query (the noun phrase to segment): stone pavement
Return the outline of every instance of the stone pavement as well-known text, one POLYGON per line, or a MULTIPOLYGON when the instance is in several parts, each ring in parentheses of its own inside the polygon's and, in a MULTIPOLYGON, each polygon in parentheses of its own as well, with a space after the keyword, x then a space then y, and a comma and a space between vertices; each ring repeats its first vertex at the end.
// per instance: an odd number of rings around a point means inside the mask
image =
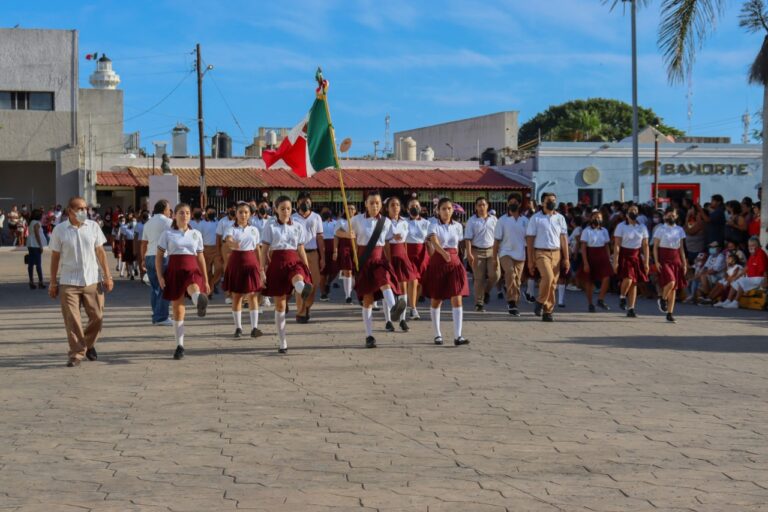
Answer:
MULTIPOLYGON (((174 344, 171 328, 149 326, 148 288, 139 282, 120 281, 107 300, 105 329, 98 345, 100 360, 65 369, 66 345, 57 304, 25 284, 20 252, 0 252, 0 510, 41 511, 322 511, 329 510, 510 511, 768 510, 768 400, 766 313, 680 307, 677 326, 667 325, 650 301, 641 302, 638 320, 630 321, 617 312, 588 314, 581 294, 568 293, 568 309, 556 312, 556 323, 542 324, 526 305, 520 319, 510 319, 497 300, 488 314, 467 313, 464 333, 473 341, 469 347, 433 346, 429 321, 413 322, 411 333, 384 334, 380 313, 376 323, 379 349, 364 350, 359 309, 333 302, 316 306, 312 325, 288 324, 290 354, 278 356, 271 308, 261 319, 265 338, 233 340, 230 313, 218 297, 207 318, 187 321, 187 358, 171 360, 174 344)), ((444 312, 443 328, 450 333, 450 313, 444 312)))

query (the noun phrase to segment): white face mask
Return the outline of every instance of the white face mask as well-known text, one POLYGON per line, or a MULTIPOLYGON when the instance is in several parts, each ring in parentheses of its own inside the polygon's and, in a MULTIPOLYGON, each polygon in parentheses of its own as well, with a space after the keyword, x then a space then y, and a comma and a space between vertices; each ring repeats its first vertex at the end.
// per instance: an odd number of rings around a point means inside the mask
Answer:
POLYGON ((87 212, 82 210, 78 210, 76 213, 76 219, 77 219, 79 223, 83 223, 88 218, 87 213, 87 212))

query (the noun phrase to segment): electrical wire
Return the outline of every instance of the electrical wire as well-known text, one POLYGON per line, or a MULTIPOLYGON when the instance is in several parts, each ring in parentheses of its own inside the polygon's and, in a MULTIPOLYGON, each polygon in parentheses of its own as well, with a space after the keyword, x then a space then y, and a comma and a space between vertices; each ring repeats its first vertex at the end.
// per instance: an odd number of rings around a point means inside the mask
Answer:
POLYGON ((242 127, 223 93, 219 87, 212 73, 211 75, 211 80, 229 112, 233 119, 236 125, 240 131, 243 137, 247 139, 247 136, 244 131, 242 127))

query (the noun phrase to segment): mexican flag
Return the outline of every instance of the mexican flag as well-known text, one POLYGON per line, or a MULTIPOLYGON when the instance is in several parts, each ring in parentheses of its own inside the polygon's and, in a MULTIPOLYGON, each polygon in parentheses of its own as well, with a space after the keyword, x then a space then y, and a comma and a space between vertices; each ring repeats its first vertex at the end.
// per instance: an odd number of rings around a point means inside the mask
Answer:
POLYGON ((321 95, 315 101, 307 115, 295 126, 283 140, 277 150, 264 150, 262 157, 268 169, 281 160, 297 175, 304 178, 312 176, 315 172, 335 166, 334 147, 332 132, 325 96, 321 95))
POLYGON ((98 57, 98 53, 97 52, 90 54, 86 54, 85 58, 87 59, 85 60, 96 60, 98 57))

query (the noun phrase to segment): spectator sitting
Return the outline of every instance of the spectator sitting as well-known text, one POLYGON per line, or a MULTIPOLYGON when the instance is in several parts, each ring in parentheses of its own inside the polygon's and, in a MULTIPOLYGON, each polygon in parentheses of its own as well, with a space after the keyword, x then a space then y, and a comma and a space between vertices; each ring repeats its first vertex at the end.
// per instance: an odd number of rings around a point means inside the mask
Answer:
POLYGON ((768 276, 768 256, 764 250, 760 247, 759 239, 753 236, 748 243, 748 248, 750 255, 747 261, 746 268, 742 275, 732 283, 732 287, 727 300, 714 306, 729 309, 735 309, 739 307, 739 300, 744 293, 766 286, 766 279, 768 276))
POLYGON ((691 268, 692 276, 689 280, 689 295, 684 302, 687 303, 692 303, 698 299, 698 292, 701 282, 701 273, 704 269, 704 265, 707 259, 707 254, 702 252, 696 255, 691 268))
POLYGON ((728 295, 733 287, 733 283, 743 275, 743 254, 739 251, 734 251, 727 254, 727 268, 724 277, 720 279, 709 294, 710 301, 718 301, 714 307, 721 307, 723 301, 728 295))
MULTIPOLYGON (((699 293, 699 297, 704 296, 708 296, 712 289, 723 276, 726 264, 725 256, 720 250, 720 242, 714 241, 709 244, 708 250, 709 255, 704 265, 703 269, 699 274, 700 280, 699 293)), ((701 300, 706 303, 708 299, 701 300)))

